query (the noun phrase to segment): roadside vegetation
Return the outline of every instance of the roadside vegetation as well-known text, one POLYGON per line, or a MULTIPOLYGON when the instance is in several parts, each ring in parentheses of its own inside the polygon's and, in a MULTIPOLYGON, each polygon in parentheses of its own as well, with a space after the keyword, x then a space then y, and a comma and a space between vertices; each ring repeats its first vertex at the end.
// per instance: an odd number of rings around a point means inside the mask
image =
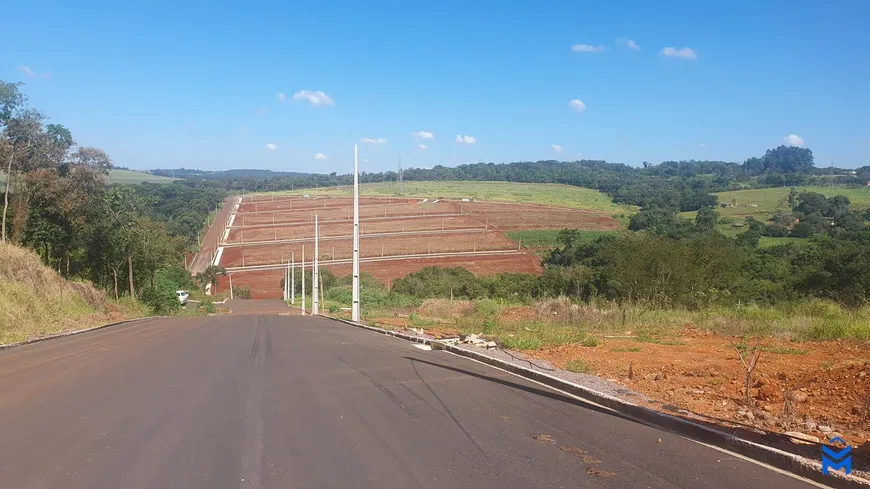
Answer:
POLYGON ((151 313, 143 304, 125 299, 115 301, 108 298, 105 293, 86 282, 65 280, 54 271, 44 266, 37 255, 30 251, 10 244, 0 243, 0 345, 62 332, 69 329, 82 329, 114 321, 146 316, 151 313))
POLYGON ((92 322, 152 314, 176 314, 182 312, 175 290, 182 289, 197 290, 199 286, 184 268, 184 252, 197 249, 199 233, 210 214, 224 199, 228 191, 212 184, 181 181, 125 170, 113 171, 112 159, 101 149, 78 144, 69 129, 60 124, 49 123, 46 115, 30 107, 20 84, 0 82, 0 158, 5 176, 3 206, 0 216, 0 242, 3 246, 4 283, 0 296, 1 310, 0 337, 17 339, 86 326, 92 322), (39 272, 31 254, 46 268, 39 272), (140 183, 133 186, 117 181, 140 183))

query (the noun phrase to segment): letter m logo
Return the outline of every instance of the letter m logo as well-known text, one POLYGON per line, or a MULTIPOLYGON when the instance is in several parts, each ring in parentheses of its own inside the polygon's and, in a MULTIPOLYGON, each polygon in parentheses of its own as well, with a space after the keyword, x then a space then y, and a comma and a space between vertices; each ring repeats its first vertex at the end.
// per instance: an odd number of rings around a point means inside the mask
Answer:
MULTIPOLYGON (((844 469, 844 473, 848 476, 851 472, 851 465, 852 461, 851 454, 851 446, 847 446, 840 451, 836 451, 828 446, 822 446, 822 471, 824 475, 829 475, 829 470, 837 470, 844 469)), ((829 441, 832 443, 839 442, 845 444, 845 441, 838 436, 829 441)))

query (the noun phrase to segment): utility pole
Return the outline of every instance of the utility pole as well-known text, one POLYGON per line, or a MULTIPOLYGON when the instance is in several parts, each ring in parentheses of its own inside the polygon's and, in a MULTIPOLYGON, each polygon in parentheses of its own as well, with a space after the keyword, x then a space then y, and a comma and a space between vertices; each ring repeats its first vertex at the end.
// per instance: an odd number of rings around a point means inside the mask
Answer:
POLYGON ((352 267, 352 319, 355 323, 360 321, 359 287, 359 207, 358 168, 358 147, 355 143, 354 148, 354 159, 353 182, 354 186, 353 197, 353 244, 352 267))
POLYGON ((302 245, 302 258, 301 269, 302 291, 301 295, 302 301, 302 315, 305 315, 306 300, 305 287, 305 277, 304 273, 305 269, 305 264, 304 245, 302 245))
POLYGON ((404 195, 404 191, 403 172, 401 160, 401 156, 399 153, 398 157, 398 161, 397 184, 397 190, 400 195, 404 195))
POLYGON ((319 272, 318 268, 319 254, 319 236, 318 217, 315 213, 315 233, 314 240, 315 246, 313 266, 312 286, 313 288, 313 298, 312 315, 319 315, 319 285, 318 278, 319 272))
POLYGON ((291 293, 290 297, 291 305, 295 305, 295 253, 291 253, 291 279, 290 277, 291 283, 291 293))

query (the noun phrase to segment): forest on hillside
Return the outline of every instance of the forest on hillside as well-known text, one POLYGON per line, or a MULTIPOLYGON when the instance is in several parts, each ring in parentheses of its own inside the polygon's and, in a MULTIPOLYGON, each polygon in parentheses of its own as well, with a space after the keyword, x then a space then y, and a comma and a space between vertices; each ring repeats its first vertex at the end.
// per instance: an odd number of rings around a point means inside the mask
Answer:
POLYGON ((31 249, 37 253, 44 264, 57 271, 62 277, 73 280, 89 280, 118 298, 124 295, 142 300, 156 311, 178 307, 175 289, 195 286, 183 266, 185 251, 197 248, 197 239, 209 216, 226 197, 227 191, 222 187, 202 182, 181 180, 167 184, 145 183, 138 185, 109 184, 108 173, 114 167, 111 157, 102 149, 80 144, 74 138, 71 130, 60 124, 50 123, 47 115, 31 107, 20 83, 8 83, 0 80, 0 157, 6 177, 0 226, 0 240, 31 249))

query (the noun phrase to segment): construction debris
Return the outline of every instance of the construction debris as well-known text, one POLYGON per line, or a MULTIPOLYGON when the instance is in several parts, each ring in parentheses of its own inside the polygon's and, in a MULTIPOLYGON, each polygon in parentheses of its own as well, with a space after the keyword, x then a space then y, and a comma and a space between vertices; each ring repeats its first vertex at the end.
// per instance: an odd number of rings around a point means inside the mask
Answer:
POLYGON ((497 348, 498 344, 494 341, 488 340, 477 334, 471 334, 467 335, 462 335, 457 338, 446 338, 442 339, 443 342, 455 345, 468 345, 477 347, 490 349, 491 348, 497 348))

